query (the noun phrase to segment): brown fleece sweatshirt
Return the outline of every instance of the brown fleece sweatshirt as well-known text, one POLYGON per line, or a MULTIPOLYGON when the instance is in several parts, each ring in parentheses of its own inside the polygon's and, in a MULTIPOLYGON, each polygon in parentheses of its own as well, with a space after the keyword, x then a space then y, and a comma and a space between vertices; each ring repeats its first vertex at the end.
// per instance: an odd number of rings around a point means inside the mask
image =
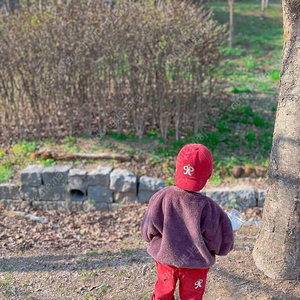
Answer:
POLYGON ((145 241, 149 242, 148 249, 148 253, 156 260, 163 264, 170 265, 182 268, 210 268, 215 262, 215 255, 226 255, 233 247, 234 238, 231 223, 226 213, 210 198, 197 193, 185 191, 175 186, 169 186, 156 193, 150 200, 149 205, 141 224, 142 236, 145 241))

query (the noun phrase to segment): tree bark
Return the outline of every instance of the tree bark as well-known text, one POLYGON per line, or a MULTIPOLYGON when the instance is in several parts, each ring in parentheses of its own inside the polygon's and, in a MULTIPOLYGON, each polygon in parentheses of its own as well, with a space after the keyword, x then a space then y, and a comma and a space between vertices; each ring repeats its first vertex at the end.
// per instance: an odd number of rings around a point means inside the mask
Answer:
POLYGON ((269 176, 269 187, 264 207, 262 227, 261 229, 253 251, 253 255, 256 265, 260 269, 268 276, 275 279, 290 280, 299 280, 300 276, 300 123, 299 119, 300 107, 300 1, 287 0, 283 0, 284 44, 284 54, 280 79, 280 90, 270 159, 269 176))
POLYGON ((269 0, 264 0, 265 2, 265 8, 268 8, 269 4, 269 0))
POLYGON ((261 12, 260 19, 264 19, 265 17, 266 2, 268 0, 261 0, 261 12))
POLYGON ((230 47, 233 47, 234 45, 234 0, 228 0, 229 7, 230 11, 229 30, 229 41, 230 47))

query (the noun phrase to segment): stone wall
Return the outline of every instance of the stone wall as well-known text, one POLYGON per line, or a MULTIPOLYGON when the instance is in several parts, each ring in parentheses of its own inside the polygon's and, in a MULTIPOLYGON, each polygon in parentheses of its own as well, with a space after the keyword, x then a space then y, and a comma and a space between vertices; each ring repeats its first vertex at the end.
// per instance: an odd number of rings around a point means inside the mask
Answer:
POLYGON ((233 188, 220 188, 205 190, 201 193, 211 198, 220 205, 235 208, 241 209, 245 209, 249 207, 253 207, 257 206, 259 207, 263 207, 267 191, 268 190, 262 189, 256 189, 250 186, 238 186, 233 188))
MULTIPOLYGON (((139 178, 130 171, 122 169, 114 169, 110 167, 99 166, 97 169, 89 172, 64 165, 45 167, 38 165, 31 165, 22 171, 20 175, 20 185, 12 184, 0 184, 0 207, 11 209, 22 210, 28 207, 46 210, 91 211, 97 210, 104 211, 115 210, 120 204, 134 202, 145 203, 160 189, 164 188, 165 184, 162 180, 145 176, 139 178)), ((226 188, 221 189, 203 190, 201 193, 208 196, 222 206, 226 206, 244 209, 248 207, 259 206, 263 206, 266 190, 256 190, 249 186, 240 186, 232 189, 226 188)))
POLYGON ((121 203, 138 202, 148 202, 152 195, 165 186, 164 182, 159 179, 143 176, 138 180, 137 176, 128 170, 116 169, 100 166, 95 170, 88 172, 84 170, 72 168, 70 166, 60 165, 48 167, 43 167, 39 165, 31 165, 22 171, 20 175, 20 185, 10 184, 0 184, 0 206, 7 208, 12 208, 20 210, 30 207, 47 210, 91 211, 96 210, 106 211, 116 209, 121 203))

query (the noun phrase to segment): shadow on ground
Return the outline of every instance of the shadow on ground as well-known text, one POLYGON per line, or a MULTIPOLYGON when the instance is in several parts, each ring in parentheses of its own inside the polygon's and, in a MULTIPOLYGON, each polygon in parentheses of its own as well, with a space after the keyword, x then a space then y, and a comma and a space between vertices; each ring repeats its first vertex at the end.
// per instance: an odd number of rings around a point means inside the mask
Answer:
POLYGON ((43 272, 67 270, 74 271, 83 269, 87 270, 94 269, 100 269, 108 267, 119 266, 124 265, 129 266, 135 263, 146 263, 152 261, 152 259, 147 253, 146 249, 141 249, 137 248, 132 250, 122 250, 114 252, 109 251, 101 252, 94 251, 86 254, 46 255, 32 256, 22 257, 0 258, 0 272, 43 272))

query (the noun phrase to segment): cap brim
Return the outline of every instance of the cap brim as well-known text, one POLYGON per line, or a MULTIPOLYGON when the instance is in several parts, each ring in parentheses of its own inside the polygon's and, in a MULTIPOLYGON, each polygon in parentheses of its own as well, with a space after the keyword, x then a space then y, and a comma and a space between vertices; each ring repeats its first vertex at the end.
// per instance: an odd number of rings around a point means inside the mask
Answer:
POLYGON ((175 177, 175 185, 179 188, 189 191, 197 192, 201 190, 205 186, 208 179, 206 178, 201 178, 196 180, 192 180, 187 178, 182 178, 176 179, 176 175, 175 177))

